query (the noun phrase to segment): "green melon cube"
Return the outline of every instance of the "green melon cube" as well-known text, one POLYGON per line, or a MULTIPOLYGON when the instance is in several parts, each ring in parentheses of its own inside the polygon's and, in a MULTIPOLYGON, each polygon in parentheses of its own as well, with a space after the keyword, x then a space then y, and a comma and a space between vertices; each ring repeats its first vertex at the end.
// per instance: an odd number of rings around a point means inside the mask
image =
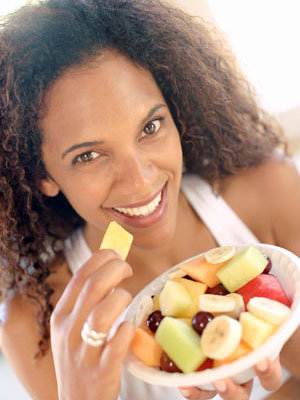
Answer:
POLYGON ((191 326, 182 321, 172 317, 165 317, 161 322, 155 334, 155 338, 165 352, 171 359, 184 373, 188 373, 194 371, 205 361, 206 357, 203 353, 201 346, 201 341, 200 337, 191 326))
POLYGON ((253 246, 250 246, 236 256, 223 266, 218 269, 216 273, 217 276, 225 288, 230 292, 234 292, 262 273, 266 266, 268 262, 267 260, 257 248, 253 246))

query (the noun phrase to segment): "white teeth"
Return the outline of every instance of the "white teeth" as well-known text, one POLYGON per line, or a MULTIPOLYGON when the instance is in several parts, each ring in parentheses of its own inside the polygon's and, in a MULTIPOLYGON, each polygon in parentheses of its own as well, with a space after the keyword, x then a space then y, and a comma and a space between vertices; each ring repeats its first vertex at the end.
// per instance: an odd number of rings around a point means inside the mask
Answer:
POLYGON ((127 214, 131 216, 145 216, 149 215, 154 212, 154 211, 160 203, 161 199, 162 192, 160 192, 156 198, 148 204, 144 206, 140 207, 130 208, 112 207, 116 210, 124 214, 127 214))

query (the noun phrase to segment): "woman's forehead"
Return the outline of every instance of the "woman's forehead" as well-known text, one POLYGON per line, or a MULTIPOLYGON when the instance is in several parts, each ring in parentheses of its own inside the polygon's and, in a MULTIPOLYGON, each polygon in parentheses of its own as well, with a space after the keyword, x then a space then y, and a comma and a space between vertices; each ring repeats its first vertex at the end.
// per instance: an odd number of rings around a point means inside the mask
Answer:
POLYGON ((90 64, 74 67, 66 71, 54 84, 46 95, 45 100, 46 111, 42 122, 43 130, 47 133, 59 129, 68 130, 86 128, 86 124, 102 123, 106 120, 110 121, 123 115, 131 115, 145 108, 145 113, 155 103, 164 101, 159 88, 150 72, 130 61, 127 57, 115 52, 108 52, 99 58, 99 64, 93 63, 92 68, 90 64))

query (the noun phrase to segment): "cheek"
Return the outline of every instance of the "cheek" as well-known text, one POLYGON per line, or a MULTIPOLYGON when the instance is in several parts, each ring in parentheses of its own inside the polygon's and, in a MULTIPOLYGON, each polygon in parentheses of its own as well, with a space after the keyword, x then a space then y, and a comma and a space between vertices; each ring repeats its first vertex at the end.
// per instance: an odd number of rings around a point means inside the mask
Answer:
POLYGON ((166 146, 166 151, 168 155, 168 158, 176 170, 178 169, 182 170, 182 164, 183 156, 180 138, 178 131, 175 129, 174 135, 172 135, 172 139, 169 144, 170 145, 166 146))
POLYGON ((80 177, 76 176, 76 180, 69 177, 68 182, 62 185, 61 189, 67 199, 74 209, 83 217, 88 214, 96 210, 94 209, 99 209, 101 205, 107 197, 110 189, 111 184, 109 180, 100 179, 96 177, 92 177, 85 174, 85 175, 80 177), (101 180, 101 183, 98 181, 101 180))

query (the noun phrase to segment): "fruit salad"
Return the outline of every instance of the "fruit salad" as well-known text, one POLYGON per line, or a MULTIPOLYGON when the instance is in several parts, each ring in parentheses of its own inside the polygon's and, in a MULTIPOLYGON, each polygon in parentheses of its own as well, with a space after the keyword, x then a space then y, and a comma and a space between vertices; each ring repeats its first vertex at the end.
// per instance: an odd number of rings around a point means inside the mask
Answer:
POLYGON ((135 318, 136 334, 131 345, 131 351, 147 365, 170 373, 174 372, 187 373, 216 367, 230 363, 246 355, 267 341, 269 337, 275 333, 279 327, 289 316, 291 303, 277 277, 272 274, 272 262, 256 247, 250 246, 238 254, 234 246, 226 246, 212 249, 201 256, 179 265, 178 269, 170 273, 162 289, 151 296, 144 296, 137 309, 135 318))

